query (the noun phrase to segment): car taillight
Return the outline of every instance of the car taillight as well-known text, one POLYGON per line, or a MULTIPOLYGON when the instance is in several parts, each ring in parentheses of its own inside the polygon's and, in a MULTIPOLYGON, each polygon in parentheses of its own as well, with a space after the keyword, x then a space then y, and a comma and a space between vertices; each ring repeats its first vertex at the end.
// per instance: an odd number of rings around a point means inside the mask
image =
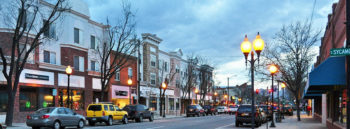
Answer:
POLYGON ((238 112, 235 113, 236 117, 238 116, 238 112))
POLYGON ((31 119, 31 116, 27 115, 27 119, 31 119))
POLYGON ((43 114, 42 119, 46 119, 50 117, 49 115, 44 115, 43 114))
POLYGON ((102 115, 105 116, 105 111, 102 111, 102 115))

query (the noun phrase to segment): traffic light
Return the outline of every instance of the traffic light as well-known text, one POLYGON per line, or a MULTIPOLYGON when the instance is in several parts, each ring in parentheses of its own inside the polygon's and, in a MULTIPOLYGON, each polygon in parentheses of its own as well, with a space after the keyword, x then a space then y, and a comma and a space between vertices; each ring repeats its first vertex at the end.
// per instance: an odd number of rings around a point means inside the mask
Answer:
POLYGON ((260 90, 259 92, 259 89, 256 89, 255 93, 256 91, 256 94, 259 94, 260 90))

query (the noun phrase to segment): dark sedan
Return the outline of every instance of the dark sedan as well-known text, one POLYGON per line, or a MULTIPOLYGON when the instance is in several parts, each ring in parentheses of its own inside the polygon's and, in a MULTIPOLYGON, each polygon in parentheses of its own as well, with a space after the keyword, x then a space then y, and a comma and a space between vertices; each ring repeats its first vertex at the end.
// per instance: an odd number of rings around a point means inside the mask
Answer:
POLYGON ((62 107, 50 107, 48 108, 44 108, 40 109, 32 114, 28 115, 27 118, 26 124, 34 129, 38 129, 41 127, 51 127, 54 129, 58 129, 63 128, 67 126, 75 126, 79 128, 83 128, 85 124, 85 117, 74 112, 70 109, 62 107))
POLYGON ((186 110, 186 115, 187 117, 194 116, 198 116, 196 117, 203 116, 205 115, 205 112, 203 108, 199 105, 189 105, 186 110))
POLYGON ((123 108, 123 110, 128 112, 128 119, 133 120, 135 120, 137 122, 143 122, 144 117, 145 118, 152 122, 154 120, 154 116, 153 112, 150 111, 149 108, 144 105, 138 104, 136 105, 128 105, 123 108))

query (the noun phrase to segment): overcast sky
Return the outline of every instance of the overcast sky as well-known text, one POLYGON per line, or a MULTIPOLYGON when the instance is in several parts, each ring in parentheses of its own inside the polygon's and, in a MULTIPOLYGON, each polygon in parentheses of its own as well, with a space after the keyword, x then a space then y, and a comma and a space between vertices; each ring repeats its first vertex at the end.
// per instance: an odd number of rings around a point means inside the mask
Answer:
MULTIPOLYGON (((131 5, 136 17, 138 37, 142 33, 153 33, 164 40, 160 45, 160 49, 167 51, 171 51, 177 48, 181 48, 186 55, 192 53, 206 57, 215 68, 215 81, 220 85, 227 85, 227 77, 230 77, 230 85, 237 85, 249 81, 248 73, 249 71, 245 68, 244 57, 240 49, 240 45, 244 38, 245 33, 252 42, 258 32, 260 32, 262 38, 267 42, 272 39, 275 33, 280 29, 282 25, 311 17, 314 3, 314 0, 219 0, 132 0, 131 5)), ((120 16, 121 8, 121 2, 118 0, 84 0, 89 4, 91 19, 100 22, 105 22, 107 17, 113 20, 120 16)), ((323 33, 327 20, 327 16, 331 11, 332 4, 338 0, 316 0, 313 18, 313 24, 316 29, 322 29, 323 33)), ((267 83, 257 83, 257 87, 266 87, 267 83)))

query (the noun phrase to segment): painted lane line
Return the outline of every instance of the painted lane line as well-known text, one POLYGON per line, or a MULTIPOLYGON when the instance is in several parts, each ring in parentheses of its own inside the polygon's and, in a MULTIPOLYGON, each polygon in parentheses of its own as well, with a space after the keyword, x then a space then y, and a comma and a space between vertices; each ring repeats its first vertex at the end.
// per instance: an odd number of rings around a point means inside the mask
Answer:
POLYGON ((221 126, 214 129, 222 129, 229 126, 233 126, 235 124, 228 124, 230 125, 221 126))
POLYGON ((163 126, 158 126, 158 127, 146 128, 147 129, 155 129, 165 127, 163 126))

